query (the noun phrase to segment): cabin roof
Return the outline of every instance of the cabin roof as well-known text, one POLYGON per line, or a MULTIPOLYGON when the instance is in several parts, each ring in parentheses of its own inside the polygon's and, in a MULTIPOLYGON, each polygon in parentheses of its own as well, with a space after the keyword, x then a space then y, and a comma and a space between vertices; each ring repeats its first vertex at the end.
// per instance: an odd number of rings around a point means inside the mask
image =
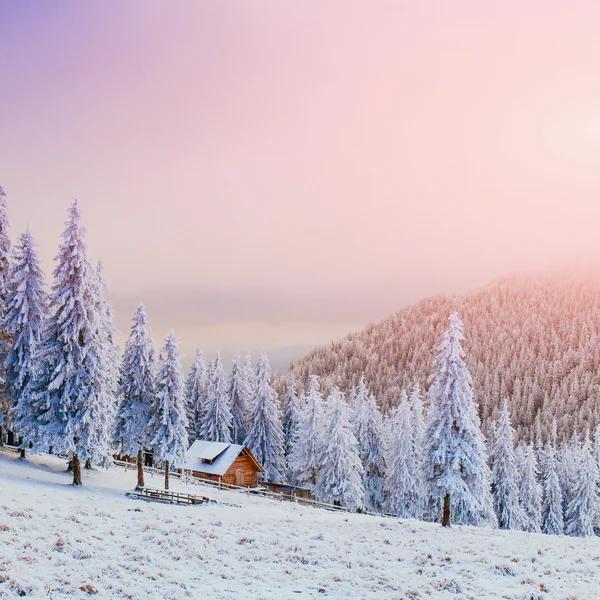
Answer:
POLYGON ((247 455, 258 471, 262 472, 264 470, 249 450, 244 445, 230 444, 218 442, 210 442, 202 440, 197 440, 192 445, 187 452, 183 470, 189 470, 214 475, 223 476, 231 466, 237 457, 244 453, 247 455))

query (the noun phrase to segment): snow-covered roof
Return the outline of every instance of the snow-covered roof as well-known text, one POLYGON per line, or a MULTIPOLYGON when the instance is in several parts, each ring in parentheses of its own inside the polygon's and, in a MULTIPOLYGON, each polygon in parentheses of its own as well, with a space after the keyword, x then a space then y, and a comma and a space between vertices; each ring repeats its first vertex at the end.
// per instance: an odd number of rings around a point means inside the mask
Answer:
POLYGON ((183 466, 183 470, 191 470, 214 475, 223 476, 246 446, 241 445, 197 440, 192 445, 187 452, 185 464, 183 466))

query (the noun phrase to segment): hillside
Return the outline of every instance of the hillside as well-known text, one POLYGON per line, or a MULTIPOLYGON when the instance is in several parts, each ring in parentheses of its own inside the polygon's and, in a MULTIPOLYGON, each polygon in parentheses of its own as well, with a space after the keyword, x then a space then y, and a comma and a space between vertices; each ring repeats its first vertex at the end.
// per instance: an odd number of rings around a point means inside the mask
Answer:
POLYGON ((465 326, 465 350, 482 419, 485 427, 504 398, 508 398, 514 424, 521 439, 527 439, 539 428, 546 436, 553 418, 557 419, 561 436, 569 436, 575 429, 581 432, 600 423, 600 281, 596 279, 539 277, 535 278, 515 277, 500 280, 464 296, 429 298, 328 346, 316 349, 290 366, 299 381, 306 383, 309 374, 314 373, 324 377, 323 388, 336 384, 346 391, 357 383, 362 372, 384 409, 396 405, 401 388, 410 389, 415 381, 426 389, 436 346, 440 343, 450 312, 457 309, 465 326))
MULTIPOLYGON (((63 461, 51 456, 36 456, 24 462, 0 450, 0 598, 20 596, 39 598, 190 598, 285 600, 296 598, 394 599, 509 598, 534 599, 600 598, 597 582, 600 548, 598 541, 464 527, 443 530, 436 524, 356 514, 337 513, 197 486, 190 488, 221 503, 187 507, 148 503, 125 498, 124 490, 132 488, 134 473, 118 470, 86 472, 82 489, 70 486, 63 461)), ((185 489, 185 483, 173 481, 174 489, 185 489)), ((160 487, 157 477, 147 484, 160 487)))

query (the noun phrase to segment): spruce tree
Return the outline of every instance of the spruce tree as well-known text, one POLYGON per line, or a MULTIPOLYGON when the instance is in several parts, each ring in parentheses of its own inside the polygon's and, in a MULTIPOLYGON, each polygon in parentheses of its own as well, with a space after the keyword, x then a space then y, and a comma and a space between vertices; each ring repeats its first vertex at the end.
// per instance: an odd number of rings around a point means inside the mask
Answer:
POLYGON ((11 403, 10 420, 18 434, 24 438, 24 442, 21 446, 21 456, 25 456, 25 448, 28 441, 38 437, 37 422, 34 418, 31 403, 32 384, 35 380, 35 370, 38 350, 41 339, 43 325, 48 313, 48 299, 44 287, 44 276, 39 261, 35 242, 29 231, 20 236, 13 253, 11 274, 7 284, 8 290, 5 319, 2 327, 11 340, 5 362, 6 382, 6 394, 11 403))
POLYGON ((592 443, 588 432, 579 454, 579 467, 576 473, 574 484, 573 496, 567 507, 565 518, 565 532, 569 535, 581 537, 589 537, 594 535, 594 528, 600 523, 600 501, 599 494, 600 476, 599 469, 593 454, 592 443))
POLYGON ((422 510, 423 498, 422 480, 418 471, 418 461, 415 451, 413 436, 415 432, 413 427, 411 409, 406 393, 402 390, 398 407, 394 410, 391 417, 390 442, 389 454, 387 461, 386 486, 386 510, 390 513, 402 518, 420 518, 422 510))
POLYGON ((252 399, 249 386, 246 377, 246 370, 240 363, 240 358, 238 353, 233 357, 232 366, 232 370, 229 377, 228 392, 229 404, 231 408, 232 418, 232 438, 234 443, 239 444, 243 444, 247 434, 247 429, 250 407, 252 399))
POLYGON ((289 467, 293 478, 298 484, 313 487, 316 483, 318 471, 321 467, 320 459, 322 455, 324 443, 324 418, 321 393, 319 387, 319 377, 315 375, 310 375, 309 390, 305 396, 300 411, 296 437, 289 459, 289 467))
POLYGON ((189 441, 192 442, 201 438, 201 432, 204 421, 206 408, 206 398, 208 378, 204 355, 201 349, 198 347, 186 383, 186 400, 188 423, 188 429, 189 441))
POLYGON ((509 412, 505 401, 495 428, 493 442, 491 448, 492 463, 491 467, 494 486, 494 506, 500 528, 523 530, 525 525, 525 516, 519 502, 519 475, 517 461, 514 448, 514 430, 511 424, 509 412))
POLYGON ((519 466, 519 501, 524 514, 524 519, 523 530, 528 532, 537 533, 541 533, 542 515, 542 487, 539 481, 539 476, 533 442, 527 445, 521 446, 517 449, 517 463, 519 466))
POLYGON ((411 415, 413 451, 415 463, 415 475, 417 479, 417 488, 419 491, 419 503, 415 508, 414 514, 416 518, 423 518, 427 504, 426 484, 425 479, 424 444, 425 426, 423 408, 423 402, 419 382, 414 384, 409 400, 411 415))
POLYGON ((216 442, 231 443, 232 439, 232 417, 227 390, 226 377, 222 365, 220 353, 218 353, 209 372, 209 377, 204 415, 204 420, 200 438, 207 441, 216 442))
POLYGON ((271 385, 271 370, 267 356, 264 352, 259 357, 257 364, 256 379, 256 390, 251 410, 251 414, 248 427, 248 433, 245 444, 265 470, 264 477, 266 481, 277 482, 282 480, 284 469, 283 447, 284 441, 277 396, 271 385))
POLYGON ((121 454, 137 455, 137 488, 144 488, 143 451, 147 444, 155 386, 155 352, 144 306, 140 304, 133 316, 133 322, 123 356, 120 377, 119 397, 120 401, 115 431, 115 441, 121 454))
POLYGON ((282 423, 284 435, 284 453, 287 459, 290 456, 295 440, 299 419, 300 406, 296 389, 295 377, 293 373, 290 373, 286 385, 283 402, 283 416, 282 423))
POLYGON ((165 343, 160 353, 156 381, 155 393, 151 410, 152 414, 148 429, 149 446, 153 449, 155 460, 164 461, 165 473, 165 489, 169 489, 169 471, 170 465, 181 466, 185 461, 188 446, 187 421, 184 379, 181 366, 177 340, 172 330, 165 339, 165 343))
POLYGON ((362 409, 358 414, 358 420, 356 424, 356 437, 358 442, 359 454, 363 468, 363 487, 365 491, 364 503, 367 510, 374 511, 381 510, 384 498, 384 481, 385 473, 383 431, 382 417, 376 404, 374 395, 370 394, 366 400, 362 409))
POLYGON ((542 512, 543 532, 552 535, 562 535, 564 531, 563 503, 562 494, 557 471, 556 458, 556 450, 553 444, 549 442, 544 453, 543 465, 544 469, 542 475, 544 491, 542 512))
POLYGON ((69 217, 56 261, 53 287, 50 296, 50 316, 44 327, 39 356, 39 366, 36 370, 35 390, 32 395, 32 413, 39 423, 39 436, 34 442, 38 449, 51 448, 56 452, 71 453, 74 485, 81 485, 81 462, 91 458, 91 445, 99 436, 102 425, 95 417, 96 402, 103 379, 102 369, 103 365, 99 355, 101 341, 98 332, 97 298, 95 292, 95 275, 87 257, 84 241, 84 232, 77 203, 75 201, 69 211, 69 217))
POLYGON ((358 510, 364 507, 363 469, 358 452, 358 443, 352 429, 348 414, 348 408, 343 395, 336 386, 327 398, 327 403, 330 408, 329 413, 329 419, 325 431, 326 442, 324 446, 321 460, 322 466, 317 477, 317 483, 312 492, 321 502, 339 505, 351 510, 358 510))
POLYGON ((432 384, 428 392, 430 405, 427 418, 426 439, 426 476, 433 496, 443 500, 442 526, 449 526, 451 516, 459 524, 479 525, 495 524, 490 487, 490 473, 486 461, 484 437, 481 433, 471 386, 471 378, 464 361, 462 324, 457 314, 450 315, 450 325, 438 350, 435 362, 436 372, 432 378, 432 384))
MULTIPOLYGON (((9 224, 6 201, 6 195, 0 185, 0 325, 4 322, 6 307, 8 299, 9 289, 10 256, 11 246, 10 240, 8 232, 9 228, 9 224)), ((10 336, 3 326, 0 330, 0 446, 3 446, 4 429, 7 429, 8 422, 7 418, 9 410, 11 404, 9 395, 4 394, 5 382, 4 366, 11 343, 10 336)))

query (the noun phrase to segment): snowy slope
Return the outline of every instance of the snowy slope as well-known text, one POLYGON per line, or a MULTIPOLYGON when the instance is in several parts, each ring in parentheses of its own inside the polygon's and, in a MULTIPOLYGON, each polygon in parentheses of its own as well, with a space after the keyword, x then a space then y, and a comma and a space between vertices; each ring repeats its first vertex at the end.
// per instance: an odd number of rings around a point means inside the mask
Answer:
MULTIPOLYGON (((286 599, 290 598, 375 599, 472 599, 501 598, 586 599, 600 598, 600 541, 455 527, 444 531, 438 525, 363 515, 336 513, 227 492, 172 481, 172 488, 203 494, 224 503, 185 507, 148 503, 124 497, 124 491, 135 486, 134 471, 84 472, 84 488, 73 489, 63 461, 51 456, 33 457, 30 463, 0 450, 0 599, 22 595, 39 598, 136 598, 286 599)), ((161 479, 148 477, 147 486, 161 487, 161 479)))

